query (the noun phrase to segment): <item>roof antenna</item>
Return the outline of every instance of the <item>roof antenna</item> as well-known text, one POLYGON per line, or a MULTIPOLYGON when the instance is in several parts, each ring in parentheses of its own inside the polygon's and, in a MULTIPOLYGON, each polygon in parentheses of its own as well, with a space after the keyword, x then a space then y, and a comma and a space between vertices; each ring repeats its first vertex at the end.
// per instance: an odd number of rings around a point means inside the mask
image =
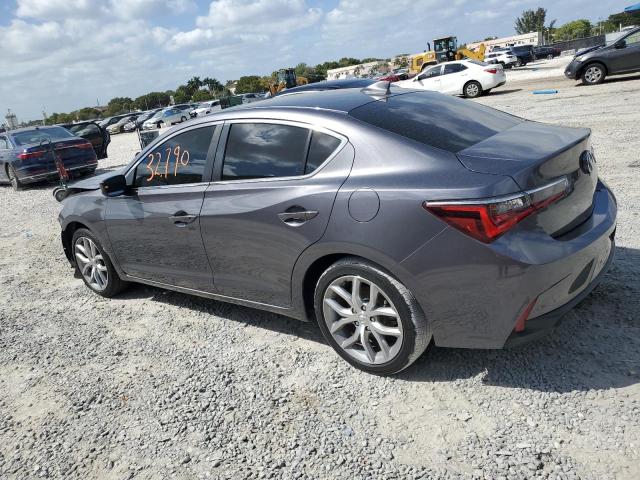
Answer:
POLYGON ((378 81, 362 89, 361 92, 369 95, 376 96, 389 96, 391 93, 390 89, 391 85, 391 81, 378 81))

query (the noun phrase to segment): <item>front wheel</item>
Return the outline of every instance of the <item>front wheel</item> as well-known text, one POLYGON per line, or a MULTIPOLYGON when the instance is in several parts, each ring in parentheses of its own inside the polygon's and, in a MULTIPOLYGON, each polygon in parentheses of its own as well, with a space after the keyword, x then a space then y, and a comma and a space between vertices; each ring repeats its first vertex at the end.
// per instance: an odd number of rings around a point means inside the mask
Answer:
POLYGON ((521 59, 519 57, 516 61, 515 67, 519 67, 523 66, 523 63, 521 59))
POLYGON ((548 60, 552 60, 554 58, 552 54, 548 54, 547 57, 548 60))
POLYGON ((12 165, 8 165, 7 168, 7 175, 9 179, 11 185, 14 190, 17 191, 23 189, 24 186, 19 179, 12 165))
POLYGON ((94 292, 104 297, 111 297, 115 295, 125 288, 127 283, 122 281, 113 266, 112 262, 95 236, 87 229, 82 228, 75 231, 72 240, 72 248, 77 270, 86 285, 94 292))
POLYGON ((480 83, 476 81, 471 81, 464 85, 463 92, 465 97, 470 98, 475 98, 481 96, 483 92, 482 87, 480 83))
POLYGON ((358 258, 347 258, 334 264, 323 273, 316 286, 314 299, 316 318, 326 340, 341 357, 353 366, 368 373, 383 375, 395 374, 409 366, 423 353, 431 339, 431 330, 417 301, 408 289, 392 276, 378 267, 358 258))
POLYGON ((181 122, 183 122, 187 121, 187 118, 184 116, 181 117, 181 122))
POLYGON ((599 84, 603 82, 606 74, 605 69, 603 65, 598 63, 594 63, 587 66, 584 70, 581 77, 583 84, 590 85, 594 85, 599 84))

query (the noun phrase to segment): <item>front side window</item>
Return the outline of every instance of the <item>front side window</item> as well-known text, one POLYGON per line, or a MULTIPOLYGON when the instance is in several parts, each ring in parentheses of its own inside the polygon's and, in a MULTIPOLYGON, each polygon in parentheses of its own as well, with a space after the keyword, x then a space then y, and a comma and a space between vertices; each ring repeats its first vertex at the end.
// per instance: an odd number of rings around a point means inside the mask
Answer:
POLYGON ((197 183, 202 181, 207 161, 207 156, 215 126, 207 126, 176 135, 156 146, 152 151, 148 152, 136 168, 134 184, 139 187, 145 187, 197 183))
POLYGON ((305 128, 278 124, 258 123, 238 123, 231 126, 227 142, 223 166, 222 180, 255 179, 273 177, 285 177, 302 175, 308 147, 310 131, 305 128))
POLYGON ((628 45, 635 44, 640 42, 640 32, 637 32, 627 37, 625 40, 627 44, 628 45))
POLYGON ((424 78, 432 78, 436 77, 440 75, 441 67, 442 66, 438 65, 427 70, 424 75, 424 78))

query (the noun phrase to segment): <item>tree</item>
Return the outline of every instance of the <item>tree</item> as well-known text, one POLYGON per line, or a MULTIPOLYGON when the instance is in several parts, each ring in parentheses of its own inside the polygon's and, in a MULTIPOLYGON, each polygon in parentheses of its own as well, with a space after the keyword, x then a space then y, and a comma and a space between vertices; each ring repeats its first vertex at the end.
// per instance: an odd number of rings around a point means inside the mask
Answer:
POLYGON ((635 25, 640 25, 640 12, 639 10, 631 12, 623 12, 615 14, 610 15, 604 24, 605 32, 611 32, 618 31, 621 25, 623 27, 635 25))
POLYGON ((206 86, 209 90, 210 92, 214 93, 218 93, 223 91, 224 87, 221 82, 214 78, 206 77, 202 80, 202 84, 206 86))
POLYGON ((260 76, 252 75, 250 76, 243 76, 238 80, 236 88, 236 94, 256 92, 261 92, 265 90, 262 84, 260 76))
POLYGON ((192 101, 196 102, 200 102, 204 101, 211 100, 215 97, 214 96, 212 92, 208 90, 201 89, 197 91, 196 91, 191 98, 192 101))
POLYGON ((108 102, 107 107, 106 113, 110 116, 128 112, 134 107, 134 103, 132 99, 128 97, 115 97, 108 102))
POLYGON ((559 27, 555 31, 555 35, 554 37, 556 41, 569 40, 591 36, 592 26, 589 20, 583 19, 579 19, 565 24, 559 27))
POLYGON ((176 104, 186 103, 190 101, 192 96, 196 92, 189 87, 185 85, 180 85, 175 91, 173 96, 176 104))
POLYGON ((204 85, 200 78, 201 77, 192 77, 189 81, 188 79, 186 86, 188 90, 192 92, 192 94, 194 93, 204 85))
POLYGON ((134 102, 135 108, 143 110, 147 110, 155 108, 159 108, 168 105, 170 102, 170 95, 174 94, 173 90, 168 92, 151 92, 147 94, 137 97, 134 102))
POLYGON ((515 20, 515 29, 518 34, 523 34, 531 32, 544 32, 546 16, 546 9, 540 7, 536 10, 525 10, 520 17, 515 20))

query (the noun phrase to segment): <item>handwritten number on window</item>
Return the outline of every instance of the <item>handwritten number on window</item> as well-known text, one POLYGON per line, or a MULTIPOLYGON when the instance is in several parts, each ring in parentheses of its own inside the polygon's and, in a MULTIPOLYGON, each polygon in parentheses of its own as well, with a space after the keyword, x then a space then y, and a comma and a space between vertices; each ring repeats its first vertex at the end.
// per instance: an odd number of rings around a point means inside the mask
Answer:
POLYGON ((150 182, 157 177, 167 179, 170 174, 170 167, 172 152, 174 157, 173 162, 174 162, 173 175, 177 176, 180 167, 185 167, 189 165, 190 157, 189 151, 185 149, 181 149, 180 145, 176 145, 172 151, 171 147, 166 148, 165 152, 166 154, 163 162, 162 154, 158 152, 151 153, 147 155, 146 167, 149 172, 149 176, 146 178, 146 182, 150 182))

